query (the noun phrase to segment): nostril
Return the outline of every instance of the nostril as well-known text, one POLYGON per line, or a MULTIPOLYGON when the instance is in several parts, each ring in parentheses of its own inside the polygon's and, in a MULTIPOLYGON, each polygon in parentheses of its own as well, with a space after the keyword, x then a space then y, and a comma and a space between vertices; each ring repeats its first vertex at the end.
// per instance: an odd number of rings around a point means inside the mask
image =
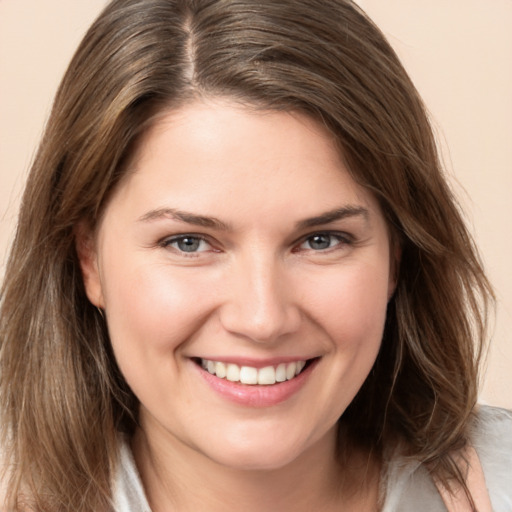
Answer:
POLYGON ((294 333, 299 329, 300 323, 300 317, 296 312, 289 310, 287 306, 282 306, 272 309, 260 310, 256 310, 248 308, 245 311, 239 303, 238 305, 224 310, 221 315, 221 322, 223 326, 229 333, 246 338, 255 342, 264 343, 271 343, 283 337, 294 333))

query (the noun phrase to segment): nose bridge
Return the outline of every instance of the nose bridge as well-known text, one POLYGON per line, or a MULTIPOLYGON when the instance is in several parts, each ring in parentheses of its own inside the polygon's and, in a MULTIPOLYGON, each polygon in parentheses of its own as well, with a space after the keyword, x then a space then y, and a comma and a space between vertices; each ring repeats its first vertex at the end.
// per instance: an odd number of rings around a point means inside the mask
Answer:
POLYGON ((300 318, 298 309, 291 298, 287 273, 281 261, 275 256, 261 252, 253 251, 250 255, 245 255, 236 262, 236 268, 231 277, 227 300, 224 308, 223 317, 224 326, 227 330, 255 341, 264 342, 272 341, 297 329, 300 318))

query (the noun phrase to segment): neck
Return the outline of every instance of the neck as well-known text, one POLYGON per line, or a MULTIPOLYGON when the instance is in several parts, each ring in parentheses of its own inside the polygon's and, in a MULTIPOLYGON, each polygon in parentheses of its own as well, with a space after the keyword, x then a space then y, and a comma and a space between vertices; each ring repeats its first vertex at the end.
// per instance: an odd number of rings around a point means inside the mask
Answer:
POLYGON ((183 512, 202 510, 206 512, 217 512, 234 509, 250 512, 265 510, 292 510, 296 512, 316 510, 355 510, 359 512, 377 509, 380 466, 377 461, 361 450, 354 450, 342 464, 335 456, 335 431, 287 465, 276 469, 260 470, 233 468, 222 465, 191 448, 172 439, 149 439, 140 429, 133 438, 132 446, 135 458, 152 512, 162 512, 172 510, 183 512))

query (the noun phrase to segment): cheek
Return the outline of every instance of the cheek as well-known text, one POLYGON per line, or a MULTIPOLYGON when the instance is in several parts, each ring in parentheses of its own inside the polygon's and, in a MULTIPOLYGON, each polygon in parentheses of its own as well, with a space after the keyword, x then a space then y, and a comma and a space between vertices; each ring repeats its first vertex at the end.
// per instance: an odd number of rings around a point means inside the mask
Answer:
POLYGON ((378 268, 373 270, 366 268, 362 271, 349 272, 325 284, 324 291, 317 299, 316 307, 312 308, 315 324, 321 325, 330 345, 332 364, 330 374, 327 378, 329 384, 317 394, 323 402, 329 404, 327 421, 336 422, 354 398, 368 376, 375 362, 381 345, 387 310, 387 273, 378 268))
POLYGON ((168 389, 175 386, 180 375, 180 349, 185 346, 187 341, 201 329, 205 319, 210 314, 212 299, 196 280, 179 272, 171 272, 169 268, 156 264, 137 264, 132 266, 124 260, 122 265, 111 265, 105 285, 105 308, 112 347, 118 366, 127 382, 142 403, 161 405, 169 400, 168 389))
POLYGON ((133 266, 129 271, 123 272, 123 266, 111 266, 105 286, 105 302, 110 335, 116 355, 120 358, 141 356, 144 352, 166 352, 176 350, 184 340, 194 333, 211 310, 211 298, 206 289, 189 275, 171 272, 169 268, 156 264, 146 264, 133 266))
POLYGON ((388 269, 383 263, 375 266, 354 266, 324 279, 320 282, 311 283, 310 304, 311 315, 317 324, 321 324, 340 350, 352 350, 361 345, 380 345, 386 316, 388 296, 388 286, 389 276, 388 269))

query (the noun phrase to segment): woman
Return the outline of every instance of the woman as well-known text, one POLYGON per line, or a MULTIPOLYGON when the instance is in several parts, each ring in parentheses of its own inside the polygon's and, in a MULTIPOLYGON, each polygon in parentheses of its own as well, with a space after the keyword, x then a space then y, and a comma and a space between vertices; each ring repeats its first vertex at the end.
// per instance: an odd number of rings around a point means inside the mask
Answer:
POLYGON ((26 188, 17 233, 6 272, 0 316, 5 510, 216 510, 234 506, 246 510, 411 510, 441 510, 455 499, 479 511, 489 504, 484 482, 473 477, 481 460, 494 510, 507 510, 512 498, 498 476, 508 469, 511 418, 507 411, 476 411, 477 375, 491 293, 475 249, 441 171, 433 138, 420 98, 384 37, 356 6, 346 1, 114 0, 87 33, 64 78, 26 188))

